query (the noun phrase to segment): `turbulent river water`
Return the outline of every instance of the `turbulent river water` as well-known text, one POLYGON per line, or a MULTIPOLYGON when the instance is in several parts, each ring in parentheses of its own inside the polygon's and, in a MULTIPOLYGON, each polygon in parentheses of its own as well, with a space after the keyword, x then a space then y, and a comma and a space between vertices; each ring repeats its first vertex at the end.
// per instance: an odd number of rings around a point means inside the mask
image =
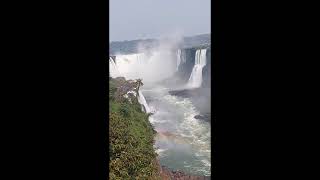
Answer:
MULTIPOLYGON (((174 170, 181 170, 187 174, 196 175, 200 175, 211 176, 211 138, 210 123, 206 121, 193 118, 201 112, 192 102, 190 98, 170 95, 169 91, 178 87, 167 87, 164 85, 155 84, 150 82, 158 80, 165 77, 169 78, 170 67, 173 67, 172 71, 178 71, 180 63, 185 63, 185 59, 180 59, 181 52, 177 52, 178 57, 177 60, 172 60, 169 55, 157 53, 150 57, 148 57, 144 54, 118 55, 116 60, 109 58, 110 76, 115 77, 122 76, 127 79, 132 79, 143 78, 144 86, 140 89, 139 96, 140 101, 145 107, 145 111, 154 113, 149 118, 149 120, 157 132, 155 139, 155 148, 159 156, 160 164, 165 166, 174 170), (166 66, 163 65, 165 62, 166 66)), ((206 64, 206 50, 197 50, 195 57, 195 63, 191 74, 188 83, 184 85, 184 88, 196 88, 200 86, 202 81, 202 69, 206 64)))
POLYGON ((193 104, 190 99, 173 96, 168 93, 168 88, 158 86, 147 89, 143 89, 142 91, 147 101, 150 111, 155 113, 149 119, 158 133, 155 139, 155 146, 156 150, 159 155, 160 163, 170 168, 177 170, 181 170, 187 173, 195 175, 203 175, 210 176, 211 160, 211 150, 210 137, 211 139, 210 123, 193 118, 196 115, 200 113, 193 104))

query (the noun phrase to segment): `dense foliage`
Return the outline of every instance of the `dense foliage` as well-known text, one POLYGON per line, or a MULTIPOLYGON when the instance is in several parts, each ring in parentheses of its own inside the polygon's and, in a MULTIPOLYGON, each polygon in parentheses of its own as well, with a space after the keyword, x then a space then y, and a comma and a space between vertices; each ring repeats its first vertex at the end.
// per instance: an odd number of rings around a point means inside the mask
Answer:
POLYGON ((109 167, 110 171, 109 175, 110 179, 158 179, 158 171, 156 163, 156 154, 153 148, 153 143, 154 131, 152 126, 148 120, 148 115, 141 110, 141 106, 136 99, 132 104, 127 101, 119 101, 115 95, 120 82, 113 79, 109 79, 109 103, 110 107, 109 120, 109 142, 110 140, 109 151, 110 158, 109 167))

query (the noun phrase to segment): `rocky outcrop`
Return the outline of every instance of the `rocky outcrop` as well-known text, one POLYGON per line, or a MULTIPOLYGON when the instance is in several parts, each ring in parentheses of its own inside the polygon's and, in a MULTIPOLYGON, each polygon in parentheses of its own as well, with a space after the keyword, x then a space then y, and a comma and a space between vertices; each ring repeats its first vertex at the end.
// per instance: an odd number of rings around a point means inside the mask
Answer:
POLYGON ((183 98, 187 98, 191 100, 194 106, 199 110, 199 114, 194 117, 195 118, 201 120, 208 121, 206 122, 211 122, 211 97, 210 88, 197 88, 193 89, 186 89, 169 91, 169 94, 175 96, 181 97, 183 98))
POLYGON ((203 120, 205 121, 209 121, 211 119, 211 115, 208 113, 204 114, 200 114, 193 117, 196 119, 203 120))
POLYGON ((198 91, 198 89, 184 89, 182 90, 177 90, 169 91, 169 94, 172 95, 181 97, 186 98, 194 96, 201 95, 198 91))
POLYGON ((115 78, 117 83, 116 85, 117 89, 115 93, 115 96, 118 102, 121 102, 126 99, 131 103, 136 99, 137 95, 137 93, 138 85, 136 80, 130 80, 126 81, 125 78, 121 77, 116 77, 118 78, 115 78))

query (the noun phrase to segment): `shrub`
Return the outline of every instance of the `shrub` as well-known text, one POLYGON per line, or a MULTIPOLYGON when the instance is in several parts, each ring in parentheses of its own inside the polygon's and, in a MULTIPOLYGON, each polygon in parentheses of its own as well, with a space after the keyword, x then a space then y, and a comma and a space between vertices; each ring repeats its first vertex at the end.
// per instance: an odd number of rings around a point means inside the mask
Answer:
MULTIPOLYGON (((110 159, 109 168, 110 172, 108 177, 113 180, 120 179, 159 179, 157 165, 155 162, 156 154, 153 148, 154 129, 148 120, 148 115, 141 111, 141 106, 136 100, 132 105, 128 102, 118 102, 114 100, 109 101, 110 106, 109 121, 109 143, 110 141, 109 149, 110 159)), ((108 95, 114 95, 115 91, 108 95)))
POLYGON ((129 117, 130 113, 130 107, 126 104, 122 104, 121 108, 120 106, 120 111, 121 115, 125 117, 129 117))

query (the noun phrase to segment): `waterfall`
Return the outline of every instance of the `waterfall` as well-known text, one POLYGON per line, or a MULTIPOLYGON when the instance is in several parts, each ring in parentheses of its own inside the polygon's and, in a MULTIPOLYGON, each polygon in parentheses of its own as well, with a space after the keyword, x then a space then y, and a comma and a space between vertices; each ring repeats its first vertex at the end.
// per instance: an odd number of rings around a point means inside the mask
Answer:
POLYGON ((185 51, 181 51, 181 57, 182 63, 186 63, 186 52, 185 51))
POLYGON ((150 112, 150 109, 145 99, 145 98, 140 90, 139 89, 139 94, 138 99, 139 103, 143 105, 144 107, 145 112, 148 113, 150 112))
POLYGON ((189 79, 187 86, 191 88, 197 88, 201 86, 202 82, 202 70, 203 68, 206 64, 206 49, 200 49, 196 51, 195 60, 195 64, 192 70, 192 72, 189 79))
POLYGON ((182 50, 178 49, 177 54, 177 62, 176 71, 180 70, 179 69, 179 66, 181 62, 181 51, 182 50))
POLYGON ((182 64, 186 63, 186 61, 185 52, 183 50, 179 49, 178 50, 176 54, 177 54, 177 62, 176 71, 180 70, 179 69, 179 66, 182 64))
POLYGON ((116 56, 117 58, 116 64, 120 73, 127 79, 135 79, 140 78, 142 77, 142 73, 144 69, 144 65, 147 63, 147 59, 148 59, 145 54, 141 53, 137 53, 139 54, 118 55, 116 56))
MULTIPOLYGON (((115 64, 114 60, 110 57, 109 60, 109 64, 110 76, 114 78, 117 77, 122 76, 126 78, 128 81, 128 79, 132 79, 141 78, 141 77, 139 73, 139 68, 143 68, 143 66, 147 61, 147 57, 143 54, 142 53, 138 54, 120 55, 116 56, 117 60, 115 64)), ((150 109, 146 101, 144 96, 140 90, 139 90, 137 98, 138 98, 139 103, 143 106, 143 110, 147 113, 149 113, 150 109)))
POLYGON ((113 58, 109 57, 109 76, 114 77, 119 77, 120 75, 120 73, 117 67, 117 66, 114 61, 113 58))

